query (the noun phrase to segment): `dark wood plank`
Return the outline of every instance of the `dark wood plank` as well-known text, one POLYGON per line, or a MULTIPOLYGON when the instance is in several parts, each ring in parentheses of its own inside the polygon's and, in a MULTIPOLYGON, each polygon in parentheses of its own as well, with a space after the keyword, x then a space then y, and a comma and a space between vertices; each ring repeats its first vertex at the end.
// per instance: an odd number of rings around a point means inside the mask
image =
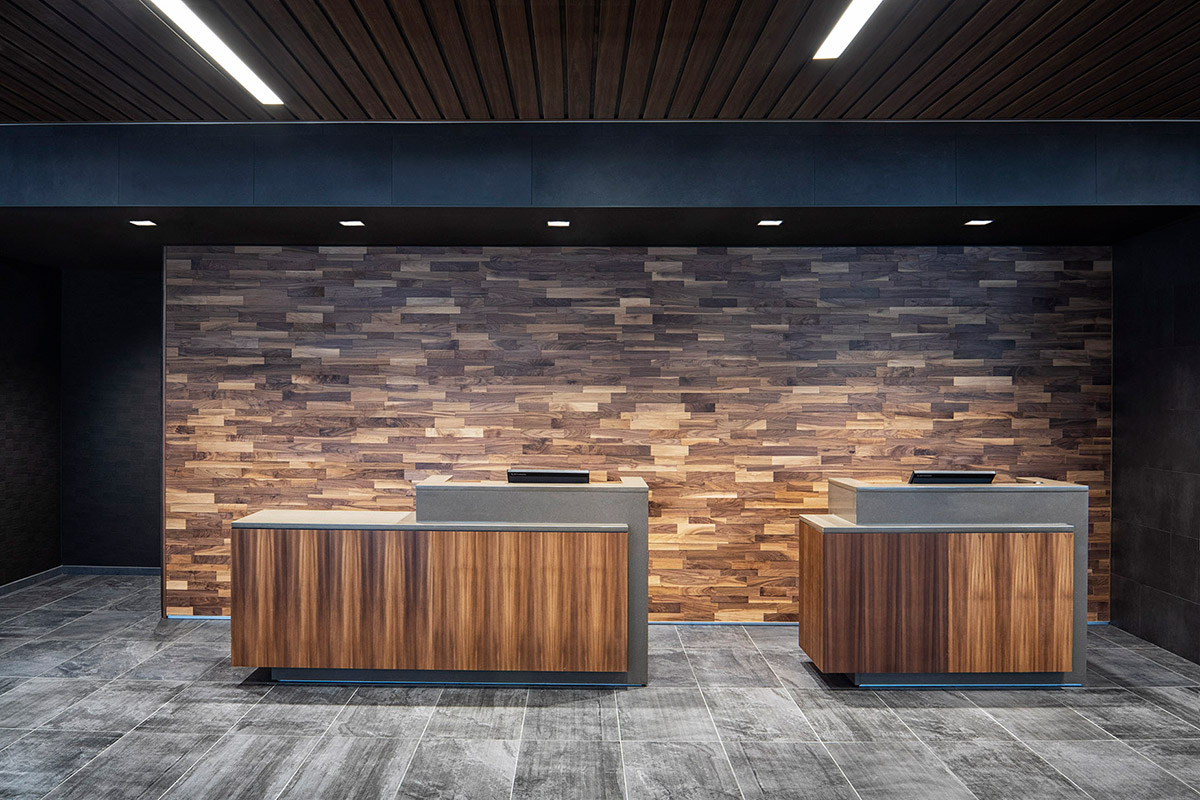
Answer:
POLYGON ((535 58, 531 38, 528 18, 523 0, 498 0, 493 6, 501 48, 506 64, 516 112, 519 119, 541 119, 540 99, 535 58))
MULTIPOLYGON (((374 92, 386 107, 392 118, 400 120, 416 119, 417 115, 403 89, 399 84, 382 54, 372 31, 367 28, 354 8, 347 3, 322 3, 322 7, 329 20, 330 24, 345 44, 345 48, 361 68, 362 73, 374 92)), ((381 20, 380 25, 387 23, 381 20)))
MULTIPOLYGON (((1138 38, 1153 27, 1159 14, 1147 15, 1146 11, 1162 4, 1153 0, 1135 7, 1122 3, 1103 17, 1093 17, 1093 28, 1085 35, 1077 35, 1073 29, 1068 39, 1048 38, 1023 59, 996 77, 1008 82, 1006 87, 980 92, 971 114, 979 118, 1008 117, 1019 104, 1031 104, 1051 91, 1053 86, 1071 83, 1097 65, 1102 60, 1097 53, 1104 53, 1111 57, 1120 52, 1124 41, 1138 38)), ((1185 5, 1173 4, 1181 12, 1185 10, 1185 5)), ((1085 12, 1093 12, 1090 4, 1085 12)))
POLYGON ((593 108, 595 119, 613 119, 617 116, 621 82, 621 73, 625 58, 626 44, 630 22, 631 0, 603 0, 599 4, 599 31, 596 46, 596 63, 594 74, 593 108))
POLYGON ((31 72, 10 59, 0 66, 0 94, 18 113, 18 120, 44 119, 52 121, 101 121, 109 118, 104 110, 97 110, 62 91, 58 86, 47 82, 45 76, 31 72))
POLYGON ((429 35, 437 48, 441 50, 446 67, 449 71, 468 117, 472 119, 492 119, 495 111, 489 104, 480 75, 480 69, 472 53, 471 46, 461 20, 457 6, 452 0, 427 0, 422 4, 429 21, 429 35))
MULTIPOLYGON (((839 58, 822 65, 820 80, 816 81, 792 114, 793 118, 802 119, 826 118, 825 107, 848 85, 870 85, 878 74, 885 72, 910 45, 925 23, 927 9, 936 8, 936 3, 905 4, 887 3, 879 8, 839 58)), ((822 62, 813 61, 814 73, 822 62)))
MULTIPOLYGON (((251 42, 286 81, 286 87, 294 95, 299 95, 321 121, 361 118, 363 112, 359 106, 344 96, 344 87, 288 14, 288 36, 268 18, 261 17, 250 0, 222 0, 219 7, 220 14, 210 13, 205 15, 206 21, 236 52, 247 53, 251 42)), ((284 91, 284 86, 274 90, 284 91)))
MULTIPOLYGON (((104 6, 74 0, 60 5, 63 13, 79 14, 78 19, 90 31, 102 26, 109 28, 124 44, 113 43, 114 51, 124 59, 136 58, 135 53, 159 67, 159 72, 185 87, 177 96, 181 99, 194 97, 196 114, 206 120, 271 119, 271 114, 241 87, 231 86, 228 76, 204 58, 198 57, 194 49, 180 36, 164 35, 164 23, 139 0, 111 0, 104 6), (67 10, 72 4, 80 11, 74 12, 67 10)), ((315 114, 303 99, 295 94, 288 97, 290 110, 299 118, 315 118, 315 114)), ((288 83, 272 71, 263 74, 263 79, 281 88, 288 83)))
POLYGON ((913 5, 901 24, 904 29, 903 33, 898 29, 889 34, 883 44, 868 56, 862 70, 826 100, 821 112, 822 118, 862 118, 862 108, 871 108, 898 86, 972 16, 981 8, 986 0, 931 1, 913 5))
POLYGON ((424 76, 414 60, 413 55, 392 14, 388 0, 355 0, 364 17, 385 61, 395 75, 397 83, 403 90, 408 101, 420 120, 435 120, 447 118, 444 112, 427 84, 424 76))
POLYGON ((703 3, 691 2, 684 0, 670 0, 667 18, 647 94, 643 115, 644 119, 665 119, 682 70, 691 48, 698 24, 703 3))
POLYGON ((563 6, 556 0, 529 0, 530 20, 533 32, 532 39, 537 65, 537 78, 541 103, 541 119, 563 119, 565 114, 563 6))
POLYGON ((663 28, 666 21, 667 0, 638 0, 635 4, 624 68, 617 116, 624 119, 638 119, 642 117, 646 98, 658 53, 659 46, 664 37, 663 28))
POLYGON ((233 530, 232 660, 235 665, 310 668, 619 672, 627 669, 627 534, 571 532, 250 530, 233 530))
POLYGON ((775 4, 773 0, 740 0, 734 18, 712 69, 707 78, 697 101, 693 117, 702 119, 715 117, 723 104, 738 75, 744 67, 747 58, 765 28, 770 10, 775 4))
MULTIPOLYGON (((429 23, 421 0, 390 0, 389 4, 399 31, 405 40, 424 83, 428 88, 443 116, 449 119, 485 118, 488 112, 481 90, 463 96, 451 75, 429 23), (464 106, 464 97, 470 97, 471 105, 464 106)), ((379 24, 388 24, 386 19, 379 24)))
POLYGON ((594 84, 593 67, 593 56, 596 46, 595 30, 597 25, 597 10, 595 0, 576 0, 565 5, 566 21, 565 31, 567 108, 567 115, 572 119, 592 119, 592 96, 594 84))
MULTIPOLYGON (((793 44, 801 26, 805 25, 815 3, 810 1, 804 2, 777 3, 774 7, 763 31, 736 77, 728 95, 717 114, 723 118, 739 118, 743 116, 761 86, 774 71, 774 67, 784 61, 782 57, 789 44, 793 44)), ((786 60, 789 65, 794 64, 797 70, 807 64, 808 58, 798 63, 792 57, 786 60)), ((809 21, 807 33, 815 33, 816 26, 809 21)), ((794 49, 788 55, 794 55, 794 49)))
POLYGON ((668 108, 667 117, 675 119, 686 119, 691 117, 719 54, 727 33, 738 7, 738 0, 707 0, 676 86, 675 95, 668 108))

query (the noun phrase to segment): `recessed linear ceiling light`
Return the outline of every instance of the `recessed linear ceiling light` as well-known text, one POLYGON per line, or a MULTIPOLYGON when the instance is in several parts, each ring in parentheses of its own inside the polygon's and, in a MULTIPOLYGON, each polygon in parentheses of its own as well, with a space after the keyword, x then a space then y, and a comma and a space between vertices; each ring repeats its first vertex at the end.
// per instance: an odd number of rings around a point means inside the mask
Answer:
POLYGON ((974 219, 968 221, 964 223, 964 226, 984 226, 992 224, 994 220, 988 219, 974 219))
POLYGON ((548 220, 546 224, 549 227, 561 227, 565 228, 570 226, 570 220, 548 220))
POLYGON ((154 221, 146 219, 141 219, 139 220, 129 220, 130 224, 140 227, 152 227, 157 225, 154 221))
POLYGON ((282 105, 283 101, 189 8, 180 0, 148 0, 161 11, 186 35, 260 102, 265 105, 282 105))
POLYGON ((814 60, 836 59, 841 55, 882 2, 882 0, 851 0, 850 4, 813 57, 814 60))
POLYGON ((783 220, 777 219, 762 219, 758 221, 757 226, 764 227, 774 227, 782 225, 783 220))
POLYGON ((365 223, 360 220, 340 220, 339 224, 344 227, 365 227, 365 223))

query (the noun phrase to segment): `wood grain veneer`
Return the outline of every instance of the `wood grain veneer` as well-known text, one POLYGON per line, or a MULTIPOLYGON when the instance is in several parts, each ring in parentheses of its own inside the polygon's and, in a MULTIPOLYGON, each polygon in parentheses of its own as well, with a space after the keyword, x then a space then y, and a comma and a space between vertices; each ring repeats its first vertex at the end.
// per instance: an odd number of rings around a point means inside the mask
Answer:
POLYGON ((1065 672, 1072 668, 1072 533, 824 533, 801 521, 800 600, 799 643, 821 671, 831 673, 1065 672))
POLYGON ((233 535, 232 663, 236 665, 305 668, 481 670, 619 672, 627 670, 627 534, 605 532, 418 531, 235 529, 233 535))
POLYGON ((1108 248, 440 248, 264 247, 168 247, 166 254, 165 519, 166 604, 170 614, 229 614, 229 521, 266 507, 411 511, 414 482, 437 473, 464 479, 503 479, 507 466, 589 468, 595 481, 640 476, 650 485, 650 614, 656 620, 795 621, 798 615, 796 513, 824 511, 827 477, 904 480, 915 467, 978 467, 1090 485, 1090 617, 1108 615, 1111 340, 1108 248))
POLYGON ((946 618, 950 632, 948 662, 950 672, 1017 672, 1070 671, 1072 656, 1072 533, 963 533, 948 536, 948 598, 946 618))

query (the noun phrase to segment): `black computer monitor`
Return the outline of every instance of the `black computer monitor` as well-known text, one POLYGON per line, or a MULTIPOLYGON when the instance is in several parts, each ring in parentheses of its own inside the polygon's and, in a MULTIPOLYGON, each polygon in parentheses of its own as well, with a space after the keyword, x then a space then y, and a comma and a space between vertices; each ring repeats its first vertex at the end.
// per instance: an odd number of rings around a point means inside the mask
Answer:
POLYGON ((981 470, 914 470, 909 478, 909 484, 965 484, 969 485, 992 484, 997 472, 981 470))

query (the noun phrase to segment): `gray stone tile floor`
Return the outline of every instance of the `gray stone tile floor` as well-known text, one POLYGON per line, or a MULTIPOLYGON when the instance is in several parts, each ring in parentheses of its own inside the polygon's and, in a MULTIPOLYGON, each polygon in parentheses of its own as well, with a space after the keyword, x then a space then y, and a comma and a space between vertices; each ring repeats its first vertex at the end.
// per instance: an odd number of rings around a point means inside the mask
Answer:
POLYGON ((794 626, 651 626, 651 686, 631 689, 579 689, 276 685, 264 671, 229 666, 228 621, 159 620, 157 578, 120 576, 63 576, 0 598, 0 800, 103 799, 463 798, 469 800, 532 798, 696 798, 809 798, 813 800, 1071 798, 1200 798, 1200 667, 1112 627, 1089 628, 1089 685, 1070 689, 866 690, 818 673, 798 647, 794 626))

